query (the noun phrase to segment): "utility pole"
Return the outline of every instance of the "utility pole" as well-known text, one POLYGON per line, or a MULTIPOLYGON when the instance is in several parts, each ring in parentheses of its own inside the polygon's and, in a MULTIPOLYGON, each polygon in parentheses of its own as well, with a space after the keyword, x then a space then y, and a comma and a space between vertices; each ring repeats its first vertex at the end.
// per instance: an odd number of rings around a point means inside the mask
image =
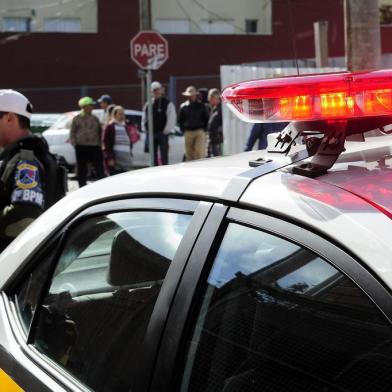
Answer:
MULTIPOLYGON (((146 73, 146 77, 142 79, 142 83, 144 82, 145 89, 142 85, 142 93, 144 90, 147 100, 147 116, 148 130, 149 144, 150 166, 154 166, 154 143, 153 120, 153 115, 152 110, 153 110, 151 90, 152 76, 152 72, 149 68, 146 73)), ((151 17, 150 0, 139 0, 139 8, 140 26, 140 30, 143 31, 151 30, 151 17)))
POLYGON ((151 15, 150 4, 150 0, 139 0, 139 14, 140 26, 140 30, 150 30, 151 28, 151 15))
POLYGON ((328 67, 329 58, 328 49, 328 21, 319 21, 314 23, 315 50, 316 67, 320 68, 324 67, 328 67))
POLYGON ((381 46, 378 0, 344 0, 345 34, 346 60, 346 66, 349 71, 362 70, 368 70, 381 68, 381 46))

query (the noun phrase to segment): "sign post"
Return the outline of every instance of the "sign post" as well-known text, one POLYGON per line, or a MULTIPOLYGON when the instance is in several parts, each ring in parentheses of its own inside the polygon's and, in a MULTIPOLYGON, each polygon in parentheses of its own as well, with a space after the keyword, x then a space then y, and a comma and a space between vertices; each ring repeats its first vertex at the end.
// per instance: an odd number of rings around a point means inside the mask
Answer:
POLYGON ((146 79, 146 88, 145 88, 147 99, 148 104, 147 113, 148 133, 149 139, 149 147, 150 165, 152 168, 155 164, 154 159, 154 142, 153 115, 152 110, 153 112, 153 106, 151 90, 152 76, 151 68, 147 70, 146 79))
POLYGON ((147 115, 149 143, 150 166, 154 166, 154 139, 152 103, 151 85, 152 81, 152 70, 156 70, 160 68, 163 63, 168 59, 168 41, 160 34, 153 31, 140 31, 130 42, 131 59, 142 69, 147 70, 146 79, 146 91, 148 106, 147 111, 147 115))

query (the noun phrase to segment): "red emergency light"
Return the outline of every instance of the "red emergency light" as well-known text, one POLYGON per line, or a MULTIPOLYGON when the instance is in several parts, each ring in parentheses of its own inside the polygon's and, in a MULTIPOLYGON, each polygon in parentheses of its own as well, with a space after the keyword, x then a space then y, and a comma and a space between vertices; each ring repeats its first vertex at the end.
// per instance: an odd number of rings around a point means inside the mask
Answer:
POLYGON ((222 94, 223 99, 234 113, 242 119, 249 122, 324 121, 332 120, 357 119, 392 115, 392 70, 380 70, 364 72, 347 72, 323 74, 315 74, 303 76, 292 76, 273 79, 258 80, 238 83, 225 88, 222 94))

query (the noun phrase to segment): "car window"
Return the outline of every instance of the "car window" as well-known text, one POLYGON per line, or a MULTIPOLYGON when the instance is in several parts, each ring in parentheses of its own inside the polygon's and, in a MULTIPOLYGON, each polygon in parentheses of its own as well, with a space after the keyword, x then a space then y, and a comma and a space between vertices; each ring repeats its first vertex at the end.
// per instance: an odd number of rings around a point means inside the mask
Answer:
POLYGON ((131 211, 91 217, 80 223, 71 230, 58 261, 47 293, 40 308, 34 336, 34 344, 36 348, 69 371, 77 378, 95 391, 129 391, 138 368, 144 334, 167 271, 191 219, 191 215, 152 211, 131 211))
POLYGON ((70 129, 72 121, 72 120, 74 116, 72 113, 66 113, 62 115, 57 119, 57 121, 48 129, 70 129))
POLYGON ((15 293, 14 300, 19 317, 26 336, 30 328, 35 311, 36 311, 43 285, 48 276, 52 259, 52 255, 47 255, 41 259, 38 267, 29 273, 24 279, 22 283, 15 293))
POLYGON ((257 392, 262 391, 350 391, 391 390, 392 331, 389 323, 369 298, 350 279, 328 262, 301 246, 260 230, 235 223, 230 223, 225 234, 203 288, 193 330, 188 341, 180 386, 181 391, 203 392, 214 391, 232 392, 237 391, 257 392))

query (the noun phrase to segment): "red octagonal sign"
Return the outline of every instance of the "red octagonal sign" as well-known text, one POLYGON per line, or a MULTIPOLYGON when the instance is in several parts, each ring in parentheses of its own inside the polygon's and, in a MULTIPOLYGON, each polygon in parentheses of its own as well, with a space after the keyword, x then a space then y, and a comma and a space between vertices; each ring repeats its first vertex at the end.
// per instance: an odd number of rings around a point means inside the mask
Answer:
POLYGON ((157 70, 168 58, 168 41, 160 34, 153 31, 141 31, 130 41, 131 58, 140 68, 144 69, 157 70))

